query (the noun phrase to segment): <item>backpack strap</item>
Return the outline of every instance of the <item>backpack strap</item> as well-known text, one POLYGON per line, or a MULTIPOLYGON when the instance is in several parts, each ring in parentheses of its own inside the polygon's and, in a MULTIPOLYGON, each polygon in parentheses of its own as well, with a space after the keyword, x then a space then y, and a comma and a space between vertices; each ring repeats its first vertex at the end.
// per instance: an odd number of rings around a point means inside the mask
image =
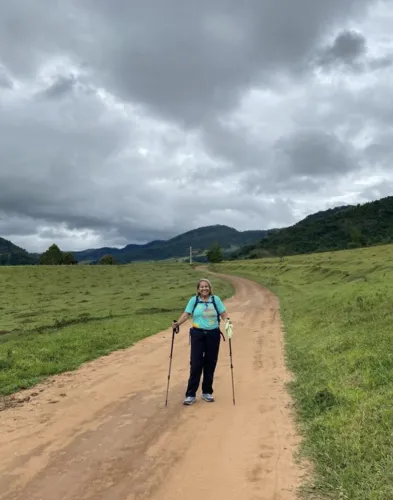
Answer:
POLYGON ((196 307, 197 307, 198 303, 202 301, 199 300, 199 295, 196 295, 195 301, 194 304, 191 315, 193 315, 194 312, 196 307))
POLYGON ((212 302, 217 314, 217 319, 219 325, 221 320, 220 315, 215 301, 215 297, 213 294, 212 297, 212 302))

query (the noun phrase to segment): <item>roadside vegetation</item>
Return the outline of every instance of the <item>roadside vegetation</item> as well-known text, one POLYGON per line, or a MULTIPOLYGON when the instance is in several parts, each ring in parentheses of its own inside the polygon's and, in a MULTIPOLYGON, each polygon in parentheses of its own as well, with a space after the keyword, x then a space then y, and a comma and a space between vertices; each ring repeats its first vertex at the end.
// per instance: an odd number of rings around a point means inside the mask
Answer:
POLYGON ((312 463, 315 474, 303 488, 307 499, 386 500, 393 496, 393 244, 369 248, 289 257, 227 262, 210 267, 215 270, 249 278, 261 283, 279 296, 282 318, 284 322, 287 362, 295 378, 289 388, 293 395, 300 429, 304 437, 302 453, 312 463))
MULTIPOLYGON (((126 348, 143 338, 170 327, 171 321, 181 314, 190 296, 196 292, 196 282, 201 275, 186 264, 172 263, 143 263, 119 266, 28 266, 0 268, 0 395, 9 395, 20 389, 31 387, 47 376, 77 368, 83 363, 116 350, 126 348)), ((214 278, 215 292, 224 298, 232 295, 234 289, 226 282, 214 278)))

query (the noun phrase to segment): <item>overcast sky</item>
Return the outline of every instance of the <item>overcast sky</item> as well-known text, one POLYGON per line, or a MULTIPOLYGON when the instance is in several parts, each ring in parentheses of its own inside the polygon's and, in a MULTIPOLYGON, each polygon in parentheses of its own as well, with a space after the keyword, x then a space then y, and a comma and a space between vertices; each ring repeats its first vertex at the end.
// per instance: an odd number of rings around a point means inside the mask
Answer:
POLYGON ((393 193, 393 1, 355 0, 181 0, 0 0, 0 235, 31 251, 43 251, 54 241, 64 250, 76 250, 107 245, 120 246, 130 243, 170 237, 190 229, 211 224, 226 224, 241 230, 287 226, 316 211, 343 204, 370 201, 393 193))

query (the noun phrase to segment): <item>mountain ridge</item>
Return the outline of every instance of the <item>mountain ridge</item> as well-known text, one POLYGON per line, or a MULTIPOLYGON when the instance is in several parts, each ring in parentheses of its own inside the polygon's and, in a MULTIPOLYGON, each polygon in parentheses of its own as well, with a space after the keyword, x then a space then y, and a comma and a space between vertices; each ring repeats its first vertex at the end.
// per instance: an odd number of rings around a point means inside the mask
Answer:
MULTIPOLYGON (((112 255, 117 262, 122 263, 149 260, 164 260, 172 258, 188 258, 190 246, 199 253, 199 256, 193 256, 194 260, 207 260, 201 255, 214 243, 218 243, 225 252, 241 247, 245 244, 256 242, 265 237, 271 230, 250 230, 240 231, 227 225, 217 224, 192 229, 166 240, 155 240, 142 244, 130 243, 121 248, 107 246, 103 247, 70 252, 78 262, 95 264, 105 255, 112 255)), ((41 253, 30 253, 4 238, 0 238, 0 265, 17 265, 38 264, 41 253)))
POLYGON ((10 241, 4 238, 0 237, 0 266, 11 265, 34 265, 37 261, 37 255, 28 252, 24 249, 16 245, 10 241))
POLYGON ((302 254, 339 250, 393 243, 393 195, 377 200, 355 205, 345 205, 311 214, 295 224, 285 228, 281 228, 255 244, 246 246, 231 253, 229 259, 241 259, 302 254))
MULTIPOLYGON (((193 260, 206 261, 205 253, 213 243, 218 243, 223 251, 225 259, 257 258, 267 256, 279 256, 337 250, 382 244, 393 243, 393 197, 389 196, 374 201, 353 205, 344 205, 312 213, 290 226, 265 230, 249 230, 241 231, 229 226, 218 224, 196 228, 177 235, 167 240, 153 240, 144 244, 127 244, 123 248, 105 247, 70 252, 79 262, 95 264, 105 255, 112 255, 117 263, 152 260, 188 259, 190 245, 198 255, 193 255, 193 260)), ((6 239, 0 237, 0 265, 25 265, 38 263, 40 254, 29 253, 6 239)))
MULTIPOLYGON (((142 244, 129 244, 121 248, 117 248, 105 247, 80 251, 72 251, 73 256, 79 261, 86 262, 96 262, 105 255, 111 255, 119 262, 125 263, 134 261, 149 260, 163 260, 171 258, 187 258, 190 246, 195 250, 202 253, 208 249, 212 244, 216 242, 227 252, 234 247, 240 247, 246 244, 258 241, 266 236, 269 232, 275 230, 250 230, 240 231, 232 227, 220 224, 212 225, 195 228, 175 236, 167 240, 155 240, 142 244)), ((194 259, 205 260, 200 256, 194 259)))

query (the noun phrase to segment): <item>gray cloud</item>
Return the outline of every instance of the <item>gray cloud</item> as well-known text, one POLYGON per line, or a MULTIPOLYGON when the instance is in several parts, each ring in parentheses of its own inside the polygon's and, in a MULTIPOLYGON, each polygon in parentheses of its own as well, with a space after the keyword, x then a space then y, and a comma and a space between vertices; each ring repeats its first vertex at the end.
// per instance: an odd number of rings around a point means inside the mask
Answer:
POLYGON ((393 64, 393 52, 380 57, 373 57, 368 54, 367 40, 363 34, 357 31, 351 30, 347 30, 338 34, 332 43, 319 51, 315 63, 324 69, 330 69, 335 66, 341 65, 357 73, 374 71, 379 69, 388 67, 393 64))
MULTIPOLYGON (((233 0, 191 2, 118 0, 115 10, 109 0, 18 2, 0 2, 0 233, 37 250, 59 238, 70 249, 167 237, 199 225, 225 223, 244 229, 286 225, 315 208, 340 201, 336 186, 346 189, 343 179, 363 174, 373 161, 385 173, 392 148, 380 132, 391 116, 389 67, 391 60, 388 45, 378 41, 378 16, 370 9, 374 0, 296 1, 250 0, 244 5, 233 0), (322 64, 342 85, 333 85, 318 72, 322 64), (371 72, 386 77, 380 80, 370 79, 371 72), (343 63, 356 75, 340 71, 343 63), (357 32, 347 26, 358 24, 357 32)), ((368 190, 364 186, 344 195, 350 198, 368 190)))
POLYGON ((279 161, 277 166, 280 172, 280 176, 284 177, 294 173, 301 176, 312 176, 317 178, 324 177, 332 178, 339 174, 346 173, 356 168, 356 160, 349 149, 336 137, 332 134, 324 132, 309 131, 296 134, 279 141, 276 146, 278 153, 283 161, 279 161))
POLYGON ((84 54, 94 68, 97 77, 125 99, 131 98, 144 103, 153 111, 187 125, 196 125, 235 105, 241 94, 252 83, 271 79, 271 72, 284 71, 297 71, 309 49, 336 18, 361 10, 369 2, 362 0, 333 0, 329 2, 316 2, 312 0, 300 0, 296 3, 280 0, 272 3, 267 0, 250 0, 244 5, 235 0, 219 0, 213 4, 206 0, 196 3, 190 1, 184 2, 179 10, 177 1, 173 0, 161 4, 156 1, 132 2, 121 0, 117 3, 117 9, 113 9, 106 0, 96 1, 90 0, 87 5, 96 11, 93 24, 98 32, 105 32, 105 43, 92 55, 88 47, 84 47, 84 54), (298 16, 298 12, 307 12, 307 16, 298 16))
POLYGON ((367 50, 366 39, 362 34, 352 30, 348 31, 344 31, 337 36, 331 46, 324 49, 320 57, 319 63, 323 66, 340 62, 348 64, 351 64, 366 54, 367 50))
POLYGON ((273 4, 267 0, 249 0, 244 6, 235 0, 220 0, 213 4, 206 0, 196 3, 190 0, 183 2, 180 9, 177 0, 169 0, 164 3, 151 0, 117 0, 115 10, 108 0, 66 1, 59 4, 46 0, 37 7, 25 0, 18 4, 12 3, 3 6, 0 24, 0 48, 0 57, 18 74, 34 73, 36 66, 47 57, 59 54, 73 55, 78 62, 92 72, 96 81, 112 90, 122 98, 140 101, 154 111, 187 124, 198 124, 214 114, 233 106, 242 93, 249 85, 265 77, 269 79, 272 71, 296 70, 321 35, 340 18, 361 13, 370 2, 366 0, 332 0, 328 2, 301 0, 295 3, 287 0, 278 0, 273 4), (9 39, 12 35, 13 43, 10 48, 9 39), (18 27, 11 33, 11 26, 18 27))
POLYGON ((13 85, 13 83, 11 79, 7 74, 5 68, 1 67, 1 64, 0 67, 0 88, 11 89, 12 89, 13 85))
POLYGON ((272 145, 270 157, 267 157, 267 165, 252 169, 243 175, 242 184, 247 191, 258 194, 269 192, 275 192, 285 196, 297 196, 306 194, 311 192, 318 193, 324 184, 338 178, 354 172, 360 172, 361 168, 358 163, 355 152, 349 147, 345 146, 338 138, 331 134, 315 131, 303 131, 284 137, 272 145))
POLYGON ((63 75, 58 76, 54 82, 50 86, 40 93, 40 96, 44 98, 57 98, 72 92, 77 82, 75 76, 71 74, 72 75, 66 76, 61 76, 63 75))
POLYGON ((361 199, 365 202, 371 199, 380 199, 392 195, 393 185, 393 179, 387 181, 386 180, 382 181, 377 181, 372 185, 366 188, 360 195, 361 199))

